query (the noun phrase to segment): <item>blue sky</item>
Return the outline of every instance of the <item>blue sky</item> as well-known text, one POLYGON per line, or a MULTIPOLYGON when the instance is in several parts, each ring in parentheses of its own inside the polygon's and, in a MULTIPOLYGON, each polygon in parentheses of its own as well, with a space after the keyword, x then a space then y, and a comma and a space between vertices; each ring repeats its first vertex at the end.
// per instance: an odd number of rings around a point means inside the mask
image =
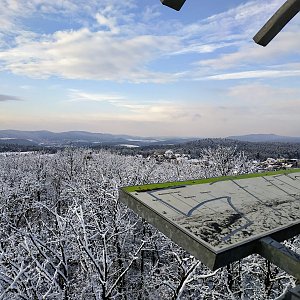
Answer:
POLYGON ((148 136, 178 136, 223 137, 230 135, 254 133, 273 133, 300 137, 300 14, 293 19, 284 30, 266 48, 256 45, 251 39, 266 21, 285 1, 281 0, 226 1, 222 0, 207 1, 187 0, 181 11, 177 12, 162 5, 159 0, 0 0, 1 7, 0 18, 0 129, 43 130, 60 131, 79 130, 148 136))

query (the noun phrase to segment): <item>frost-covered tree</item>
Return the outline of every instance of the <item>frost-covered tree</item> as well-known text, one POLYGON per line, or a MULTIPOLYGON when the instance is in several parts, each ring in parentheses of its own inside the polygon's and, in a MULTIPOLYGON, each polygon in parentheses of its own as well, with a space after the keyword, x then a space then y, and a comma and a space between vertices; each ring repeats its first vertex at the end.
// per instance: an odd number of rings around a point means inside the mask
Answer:
MULTIPOLYGON (((249 172, 250 165, 245 157, 233 149, 218 148, 217 150, 203 150, 202 164, 192 164, 186 161, 176 162, 158 162, 153 159, 119 155, 109 151, 95 151, 70 148, 55 154, 32 153, 27 155, 15 154, 0 157, 0 299, 127 299, 273 299, 280 295, 287 287, 295 284, 294 279, 258 256, 254 255, 220 270, 213 272, 168 239, 118 201, 118 188, 122 186, 224 175, 249 172)), ((299 251, 299 236, 286 244, 295 251, 299 251)))
POLYGON ((200 155, 200 159, 202 163, 203 168, 206 177, 212 177, 219 176, 234 175, 248 173, 251 171, 251 163, 247 159, 244 152, 239 152, 236 147, 219 146, 216 148, 207 148, 202 150, 200 155))

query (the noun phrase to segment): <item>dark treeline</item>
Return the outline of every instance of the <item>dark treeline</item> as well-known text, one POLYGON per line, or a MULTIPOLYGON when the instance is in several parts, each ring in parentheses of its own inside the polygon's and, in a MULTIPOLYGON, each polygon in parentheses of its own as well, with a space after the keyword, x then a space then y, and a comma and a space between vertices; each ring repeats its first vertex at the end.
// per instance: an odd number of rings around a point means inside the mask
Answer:
MULTIPOLYGON (((250 159, 264 160, 269 157, 276 158, 295 158, 300 159, 300 143, 290 143, 268 142, 245 142, 227 139, 203 139, 199 140, 176 145, 155 145, 136 148, 119 147, 115 145, 102 145, 92 146, 91 148, 96 150, 97 149, 111 150, 120 154, 131 155, 142 155, 146 157, 155 153, 164 153, 166 150, 171 149, 176 152, 183 154, 183 153, 191 155, 192 158, 197 158, 203 149, 211 148, 215 149, 219 146, 232 147, 236 147, 238 151, 242 151, 250 159)), ((46 147, 29 145, 9 144, 0 144, 0 152, 14 152, 37 151, 41 151, 49 153, 55 153, 59 150, 61 150, 66 147, 46 147)), ((70 147, 80 148, 77 144, 70 147)), ((83 148, 87 148, 86 144, 83 148)))
POLYGON ((204 139, 195 141, 177 145, 150 146, 138 148, 119 148, 119 152, 123 154, 130 154, 128 155, 140 154, 144 156, 148 156, 153 154, 156 152, 160 152, 162 153, 170 148, 178 153, 190 154, 192 158, 197 158, 200 154, 203 149, 210 148, 215 149, 219 146, 236 147, 238 151, 243 151, 248 158, 253 159, 265 160, 269 157, 276 158, 295 158, 300 159, 300 143, 259 142, 243 142, 234 140, 226 139, 204 139))
POLYGON ((226 139, 205 139, 197 141, 188 143, 182 146, 182 151, 190 151, 191 156, 199 156, 202 148, 206 148, 210 147, 214 149, 219 145, 228 147, 236 146, 238 151, 244 151, 247 156, 252 159, 257 159, 264 160, 270 157, 277 158, 281 157, 288 158, 300 158, 300 143, 295 143, 263 142, 243 142, 234 140, 226 139))
POLYGON ((28 145, 14 144, 13 143, 9 144, 3 143, 4 144, 0 144, 0 153, 7 152, 25 152, 42 151, 48 153, 53 153, 57 152, 58 148, 46 147, 32 145, 28 145))

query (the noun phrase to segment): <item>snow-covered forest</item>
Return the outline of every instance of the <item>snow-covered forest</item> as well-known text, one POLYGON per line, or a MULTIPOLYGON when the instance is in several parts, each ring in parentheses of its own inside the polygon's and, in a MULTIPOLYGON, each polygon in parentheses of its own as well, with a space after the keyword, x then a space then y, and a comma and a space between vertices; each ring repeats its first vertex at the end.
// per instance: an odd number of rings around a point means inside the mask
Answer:
MULTIPOLYGON (((243 154, 230 147, 217 147, 219 148, 202 150, 201 154, 205 159, 211 161, 209 165, 194 165, 184 161, 179 163, 161 162, 140 157, 126 156, 102 150, 96 151, 85 149, 69 149, 53 154, 36 153, 0 155, 0 167, 0 299, 127 299, 277 299, 287 288, 295 285, 295 279, 257 255, 253 255, 231 265, 213 272, 168 239, 118 201, 118 188, 122 186, 216 176, 250 172, 251 165, 243 154)), ((285 243, 296 252, 300 252, 300 238, 297 237, 285 243)))

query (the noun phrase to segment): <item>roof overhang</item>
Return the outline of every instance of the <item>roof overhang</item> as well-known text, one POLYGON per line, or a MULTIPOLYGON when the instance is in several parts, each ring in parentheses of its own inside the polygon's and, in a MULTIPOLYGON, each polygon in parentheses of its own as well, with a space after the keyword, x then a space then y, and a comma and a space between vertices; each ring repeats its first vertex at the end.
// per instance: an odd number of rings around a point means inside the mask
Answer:
POLYGON ((162 4, 167 6, 178 11, 179 11, 185 2, 187 0, 161 0, 161 2, 162 4))
MULTIPOLYGON (((300 0, 287 0, 279 9, 268 21, 259 31, 253 38, 256 43, 260 45, 265 47, 285 26, 300 10, 300 0)), ((186 0, 161 0, 162 4, 167 6, 178 11, 182 8, 186 0)))

